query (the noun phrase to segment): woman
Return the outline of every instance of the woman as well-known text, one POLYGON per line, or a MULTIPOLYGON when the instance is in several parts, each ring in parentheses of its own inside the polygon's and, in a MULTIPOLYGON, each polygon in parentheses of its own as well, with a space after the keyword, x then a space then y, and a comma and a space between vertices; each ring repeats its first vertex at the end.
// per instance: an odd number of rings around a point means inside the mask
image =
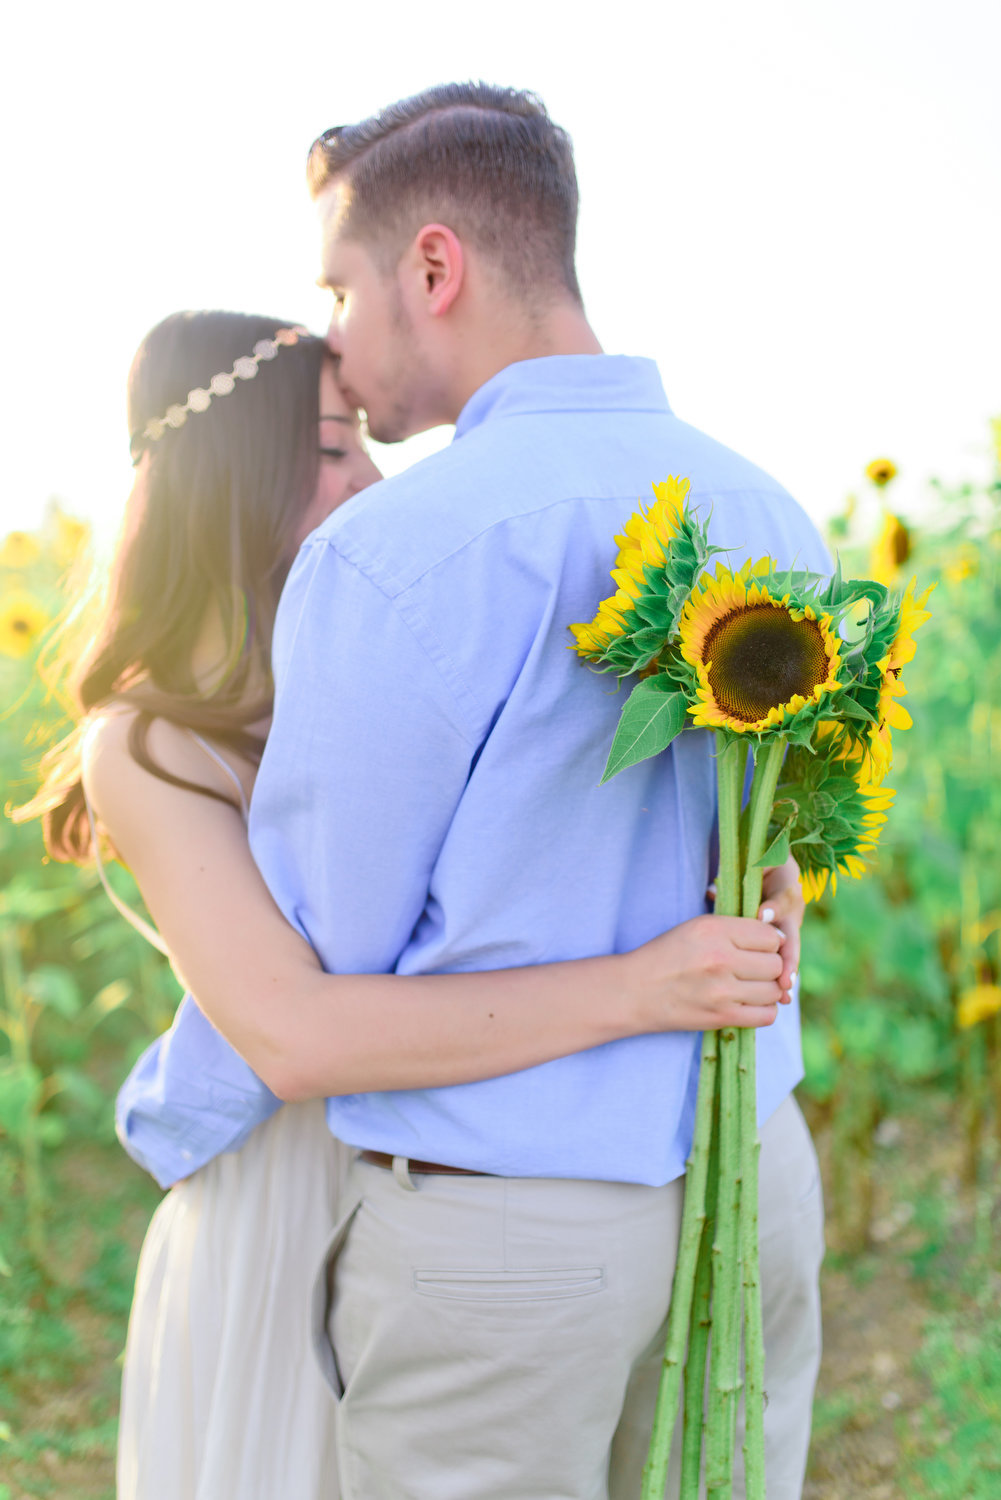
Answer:
MULTIPOLYGON (((128 411, 136 479, 102 612, 72 679, 82 719, 78 730, 52 758, 44 788, 21 816, 42 812, 49 849, 62 858, 101 858, 81 773, 85 761, 99 782, 122 756, 183 807, 217 803, 243 843, 243 817, 270 712, 269 639, 282 582, 300 541, 336 506, 379 477, 334 379, 333 364, 322 341, 273 320, 219 312, 168 317, 144 339, 129 374, 128 411), (202 390, 186 414, 177 406, 202 390)), ((333 1220, 342 1149, 331 1139, 318 1101, 274 1113, 239 1152, 218 1155, 171 1191, 154 1214, 140 1260, 124 1366, 117 1489, 121 1497, 192 1497, 292 1493, 306 1497, 336 1494, 331 1401, 309 1350, 305 1292, 333 1220)), ((128 911, 125 915, 161 948, 157 933, 128 911)), ((75 640, 64 647, 67 664, 79 653, 75 640)))
MULTIPOLYGON (((319 1102, 278 1107, 279 1099, 316 1100, 321 1094, 459 1083, 510 1072, 630 1034, 735 1023, 734 1015, 695 1004, 685 985, 683 929, 625 955, 498 973, 416 977, 329 975, 275 907, 249 854, 244 819, 270 711, 269 645, 281 585, 299 543, 333 509, 379 477, 339 391, 325 346, 300 329, 237 314, 199 313, 169 317, 144 340, 129 376, 129 421, 137 477, 104 611, 75 676, 81 728, 54 756, 44 788, 25 813, 43 813, 48 847, 58 858, 100 858, 101 838, 131 866, 178 973, 256 1071, 256 1077, 186 1000, 167 1038, 154 1045, 136 1071, 177 1066, 178 1049, 191 1046, 188 1168, 156 1167, 163 1122, 124 1111, 123 1142, 171 1190, 154 1216, 140 1262, 125 1363, 119 1465, 121 1500, 244 1500, 281 1494, 305 1500, 336 1494, 331 1400, 308 1349, 307 1293, 335 1215, 342 1150, 331 1140, 319 1102), (218 1107, 223 1088, 230 1134, 207 1140, 198 1133, 199 1093, 218 1107), (478 1065, 468 1064, 469 1037, 483 1039, 478 1065), (459 1027, 467 1043, 454 1056, 448 1042, 459 1027)), ((744 961, 754 985, 740 1025, 773 1020, 777 937, 744 961)))

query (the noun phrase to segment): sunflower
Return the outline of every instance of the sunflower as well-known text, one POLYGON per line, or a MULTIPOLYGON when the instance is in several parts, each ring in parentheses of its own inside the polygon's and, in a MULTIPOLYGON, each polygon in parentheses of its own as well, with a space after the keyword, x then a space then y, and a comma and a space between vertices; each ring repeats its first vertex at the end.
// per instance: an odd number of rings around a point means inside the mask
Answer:
POLYGON ((912 555, 913 548, 910 530, 900 518, 888 510, 884 516, 881 531, 874 544, 870 556, 870 577, 891 588, 896 583, 901 571, 912 555))
MULTIPOLYGON (((856 814, 856 830, 852 848, 833 852, 832 863, 825 867, 819 865, 814 847, 808 843, 796 851, 801 870, 801 883, 805 900, 819 899, 829 882, 832 894, 836 892, 838 875, 859 879, 868 871, 867 857, 874 853, 895 794, 891 788, 857 787, 858 807, 865 810, 856 814)), ((842 803, 838 810, 842 820, 849 823, 851 807, 842 803)))
POLYGON ((896 467, 889 458, 879 458, 871 462, 866 469, 866 476, 879 488, 883 488, 895 478, 898 472, 896 467))
POLYGON ((575 636, 577 654, 582 657, 601 658, 615 638, 625 636, 635 625, 635 619, 629 620, 635 606, 635 595, 619 588, 614 596, 602 601, 594 620, 589 623, 573 624, 569 627, 575 636))
POLYGON ((787 721, 839 689, 840 641, 830 615, 818 614, 810 605, 790 605, 790 594, 775 598, 767 586, 754 580, 772 571, 772 559, 766 558, 755 564, 748 561, 736 575, 719 564, 714 577, 705 573, 684 608, 680 628, 681 655, 695 672, 694 701, 689 708, 696 726, 759 734, 768 730, 781 730, 787 721))
POLYGON ((970 544, 966 544, 958 551, 944 564, 943 571, 946 578, 950 583, 957 584, 977 575, 979 568, 979 555, 976 548, 970 544))
POLYGON ((876 664, 878 675, 878 693, 875 711, 876 721, 868 726, 863 739, 859 775, 861 784, 879 785, 892 764, 892 729, 907 730, 912 724, 911 716, 898 700, 907 694, 901 675, 903 667, 913 658, 915 652, 914 633, 931 616, 924 606, 932 590, 932 585, 915 601, 914 594, 916 580, 912 578, 901 601, 893 635, 887 652, 876 664))
POLYGON ((8 533, 0 547, 0 567, 7 569, 25 569, 36 561, 41 553, 41 546, 32 534, 21 530, 16 530, 8 533))
POLYGON ((655 500, 649 508, 640 506, 624 525, 622 534, 617 536, 618 551, 611 577, 616 586, 616 593, 601 602, 593 621, 570 625, 576 653, 622 675, 647 671, 673 635, 685 600, 714 549, 708 545, 705 524, 698 521, 687 505, 690 483, 687 478, 673 477, 653 485, 655 500))
POLYGON ((89 524, 64 512, 56 503, 52 508, 50 521, 51 533, 51 546, 53 557, 60 568, 68 567, 89 544, 91 532, 89 524))
POLYGON ((964 991, 959 998, 956 1017, 958 1026, 962 1029, 967 1029, 988 1018, 1001 1012, 1001 987, 995 984, 977 984, 964 991))
POLYGON ((869 857, 874 853, 895 794, 891 789, 859 785, 856 763, 842 753, 840 740, 822 732, 818 737, 817 754, 806 748, 792 746, 786 756, 776 794, 769 834, 772 839, 784 834, 800 868, 802 890, 807 901, 819 899, 828 885, 836 892, 838 877, 861 878, 867 871, 869 857))
POLYGON ((0 653, 13 658, 21 658, 28 654, 49 621, 49 616, 36 599, 26 593, 9 597, 0 607, 0 653))
POLYGON ((648 508, 640 507, 624 525, 623 534, 615 537, 619 550, 616 567, 610 576, 635 599, 645 584, 645 567, 664 568, 671 545, 679 536, 684 517, 684 507, 690 487, 689 479, 669 477, 666 482, 653 484, 655 503, 648 508))

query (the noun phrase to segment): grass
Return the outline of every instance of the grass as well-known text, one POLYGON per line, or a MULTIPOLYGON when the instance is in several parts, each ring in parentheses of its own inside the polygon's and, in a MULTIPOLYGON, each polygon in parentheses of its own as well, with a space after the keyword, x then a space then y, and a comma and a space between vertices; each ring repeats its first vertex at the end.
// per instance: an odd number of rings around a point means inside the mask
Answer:
POLYGON ((72 1496, 74 1500, 113 1500, 120 1358, 123 1348, 139 1243, 160 1194, 147 1178, 127 1161, 117 1143, 79 1137, 48 1157, 48 1265, 44 1273, 31 1263, 23 1244, 23 1204, 15 1185, 15 1163, 8 1142, 0 1142, 0 1198, 4 1203, 4 1237, 7 1265, 0 1279, 0 1474, 0 1500, 25 1500, 29 1497, 72 1496))

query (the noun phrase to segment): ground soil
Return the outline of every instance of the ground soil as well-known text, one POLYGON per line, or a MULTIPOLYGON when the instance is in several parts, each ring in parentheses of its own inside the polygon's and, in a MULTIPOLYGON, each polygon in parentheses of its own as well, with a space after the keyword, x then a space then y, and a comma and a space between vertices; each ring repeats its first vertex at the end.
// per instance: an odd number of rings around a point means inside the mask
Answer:
MULTIPOLYGON (((948 1266, 936 1249, 933 1270, 928 1274, 929 1251, 942 1233, 929 1233, 928 1224, 941 1224, 959 1262, 971 1240, 978 1190, 964 1180, 962 1144, 954 1107, 944 1100, 928 1099, 926 1110, 882 1121, 873 1158, 873 1213, 866 1245, 847 1245, 836 1215, 828 1223, 828 1254, 823 1275, 824 1354, 816 1398, 813 1443, 803 1500, 914 1500, 914 1490, 899 1476, 911 1460, 949 1438, 946 1432, 929 1434, 927 1415, 932 1403, 931 1385, 918 1360, 929 1316, 942 1309, 948 1266)), ((812 1122, 830 1205, 832 1131, 816 1114, 812 1122)), ((961 1307, 957 1273, 954 1302, 961 1307)), ((948 1500, 966 1500, 958 1492, 948 1500)))

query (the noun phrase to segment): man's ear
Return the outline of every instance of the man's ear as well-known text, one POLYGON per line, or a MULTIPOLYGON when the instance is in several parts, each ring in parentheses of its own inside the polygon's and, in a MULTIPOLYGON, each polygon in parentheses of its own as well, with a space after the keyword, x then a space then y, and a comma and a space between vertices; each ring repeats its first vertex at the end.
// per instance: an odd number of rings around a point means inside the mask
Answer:
POLYGON ((411 264, 419 279, 417 291, 427 313, 434 318, 446 314, 454 303, 463 284, 465 269, 465 262, 462 244, 453 230, 441 224, 426 224, 420 229, 411 246, 411 264))

